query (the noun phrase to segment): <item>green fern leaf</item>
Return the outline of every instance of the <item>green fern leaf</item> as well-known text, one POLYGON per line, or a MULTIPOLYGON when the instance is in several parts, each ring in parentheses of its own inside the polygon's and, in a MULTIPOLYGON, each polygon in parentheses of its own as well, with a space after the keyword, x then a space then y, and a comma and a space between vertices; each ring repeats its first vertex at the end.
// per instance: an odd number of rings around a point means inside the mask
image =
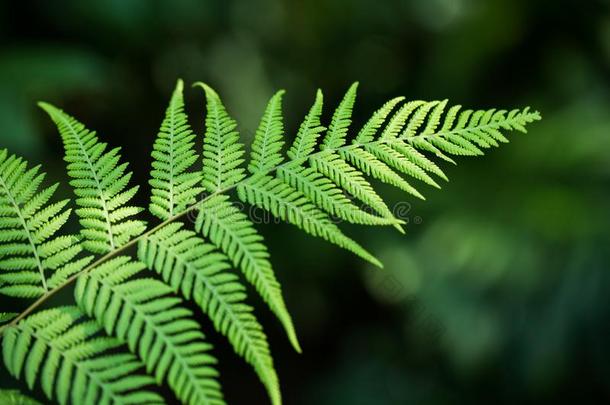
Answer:
POLYGON ((0 292, 6 295, 24 298, 35 298, 56 287, 69 277, 83 269, 93 258, 89 257, 74 260, 82 249, 76 236, 55 236, 68 218, 71 210, 65 208, 69 200, 49 203, 57 188, 57 183, 40 191, 40 186, 45 177, 45 173, 39 173, 39 166, 29 169, 26 162, 14 155, 8 155, 7 150, 0 150, 0 292))
POLYGON ((5 323, 9 322, 17 316, 19 315, 18 313, 10 312, 0 312, 0 325, 5 323))
POLYGON ((377 131, 383 124, 388 116, 395 107, 397 105, 404 100, 404 97, 397 97, 387 102, 380 108, 376 111, 362 128, 357 136, 353 141, 354 144, 363 144, 372 142, 374 139, 377 131))
MULTIPOLYGON (((344 176, 352 182, 353 187, 345 187, 345 183, 337 183, 338 177, 329 177, 340 187, 345 188, 348 192, 358 190, 357 196, 362 197, 367 204, 375 201, 372 207, 381 210, 383 218, 374 216, 358 208, 348 200, 338 188, 329 186, 330 182, 322 180, 323 176, 317 176, 313 174, 317 170, 326 175, 329 173, 318 170, 321 167, 312 164, 314 170, 297 167, 301 162, 297 160, 294 164, 286 165, 278 170, 278 177, 292 187, 299 191, 315 205, 330 214, 351 222, 373 225, 392 224, 400 228, 399 221, 395 219, 389 210, 364 179, 357 176, 353 167, 344 176)), ((320 149, 337 149, 344 146, 355 100, 358 82, 350 86, 334 113, 329 127, 320 149)), ((358 137, 362 140, 370 141, 374 133, 392 109, 403 98, 399 97, 385 104, 380 110, 376 112, 362 129, 358 137)), ((317 121, 312 125, 323 130, 318 120, 322 109, 322 95, 319 91, 316 102, 301 128, 306 128, 312 124, 305 124, 311 115, 317 121)), ((316 137, 311 136, 307 146, 303 155, 307 156, 314 150, 316 137)), ((294 145, 300 145, 304 143, 304 135, 298 134, 294 145)), ((297 159, 298 153, 289 151, 289 157, 297 159)), ((311 159, 329 159, 328 154, 311 159)), ((343 170, 350 166, 343 162, 343 170)), ((292 148, 298 150, 296 146, 292 148)))
MULTIPOLYGON (((441 128, 440 132, 445 132, 451 130, 459 113, 462 107, 461 105, 455 105, 450 107, 447 113, 443 122, 443 126, 441 128)), ((460 122, 464 121, 463 122, 462 129, 466 122, 461 118, 465 115, 464 113, 470 114, 472 111, 467 111, 460 114, 460 122)))
POLYGON ((184 111, 183 88, 183 80, 178 80, 159 132, 155 141, 152 154, 153 159, 150 184, 152 188, 151 202, 149 206, 150 212, 161 219, 166 220, 183 211, 190 205, 194 204, 197 196, 204 189, 198 186, 201 181, 201 173, 188 172, 189 168, 199 159, 193 148, 195 136, 188 123, 188 118, 184 111))
POLYGON ((315 101, 299 128, 297 135, 291 147, 287 153, 288 157, 293 160, 301 160, 308 156, 315 150, 317 139, 326 128, 321 125, 320 118, 322 112, 323 100, 323 95, 321 90, 317 90, 315 101))
POLYGON ((301 193, 280 180, 267 176, 253 177, 245 182, 239 184, 237 188, 239 198, 243 201, 261 208, 271 213, 276 217, 293 224, 311 235, 320 237, 352 252, 377 266, 382 267, 379 261, 357 243, 343 234, 339 228, 333 223, 326 213, 315 206, 301 193))
POLYGON ((269 101, 258 128, 252 145, 251 158, 248 169, 252 174, 272 169, 281 163, 283 159, 281 152, 284 143, 283 134, 282 110, 281 109, 282 97, 285 91, 281 90, 276 93, 269 101))
POLYGON ((239 135, 236 130, 237 124, 228 114, 217 93, 210 87, 203 83, 199 82, 194 85, 201 87, 205 92, 207 102, 206 131, 204 138, 203 157, 202 184, 208 192, 218 192, 243 180, 245 176, 244 169, 240 167, 243 162, 244 146, 239 141, 239 135))
POLYGON ((392 142, 390 146, 408 159, 415 164, 424 170, 428 172, 432 173, 445 180, 445 181, 449 181, 447 177, 441 169, 433 162, 420 152, 411 146, 411 145, 404 142, 392 142))
POLYGON ((424 151, 433 153, 436 156, 447 162, 454 164, 457 164, 453 159, 447 156, 439 149, 435 146, 430 143, 426 138, 420 137, 413 137, 407 141, 414 147, 424 151))
POLYGON ((77 197, 76 203, 81 207, 77 211, 83 229, 81 233, 84 238, 83 248, 95 253, 106 253, 129 242, 132 238, 141 234, 146 228, 146 223, 140 220, 130 219, 142 210, 142 208, 126 206, 138 190, 137 186, 125 190, 131 177, 131 172, 125 173, 128 164, 118 164, 120 158, 119 147, 106 152, 107 144, 99 141, 95 133, 86 129, 83 124, 54 106, 46 103, 39 103, 40 107, 46 111, 57 126, 63 141, 66 154, 65 159, 68 164, 68 175, 74 179, 70 182, 77 197))
POLYGON ((337 187, 334 183, 313 169, 294 164, 289 164, 277 169, 278 178, 303 194, 318 207, 330 214, 351 223, 370 225, 385 225, 397 223, 395 221, 373 215, 360 209, 347 198, 341 189, 337 187))
MULTIPOLYGON (((425 103, 422 101, 417 100, 413 101, 410 101, 402 105, 400 109, 394 114, 379 137, 379 140, 384 141, 389 141, 397 138, 413 112, 419 107, 425 103)), ((415 121, 411 120, 408 125, 410 125, 415 121)))
POLYGON ((440 121, 440 114, 446 103, 442 102, 433 102, 422 106, 418 112, 418 121, 424 122, 429 111, 436 106, 430 115, 430 121, 422 133, 417 134, 417 129, 420 125, 415 126, 409 131, 402 134, 400 138, 411 144, 415 148, 433 152, 442 157, 444 153, 456 155, 479 155, 484 154, 480 148, 488 148, 498 146, 498 142, 507 142, 506 138, 501 134, 500 130, 515 130, 526 132, 525 125, 540 119, 540 114, 536 112, 530 112, 528 107, 522 110, 514 110, 506 114, 505 110, 480 110, 476 111, 466 110, 461 113, 456 124, 452 127, 458 109, 450 109, 446 116, 443 126, 439 132, 435 132, 437 126, 440 121))
POLYGON ((160 274, 176 291, 180 291, 187 299, 193 299, 210 318, 217 330, 228 338, 237 353, 252 365, 267 390, 272 403, 276 405, 281 404, 279 384, 266 338, 261 326, 252 313, 252 309, 244 303, 246 297, 244 288, 237 280, 236 276, 226 271, 229 267, 223 254, 214 251, 213 247, 204 243, 202 239, 195 236, 193 232, 181 229, 182 223, 173 223, 142 240, 139 245, 138 254, 140 259, 160 274))
POLYGON ((340 156, 356 168, 368 175, 385 183, 398 188, 421 199, 425 199, 423 195, 414 187, 393 170, 385 163, 366 150, 359 148, 351 148, 353 149, 339 151, 340 156))
MULTIPOLYGON (((386 102, 380 109, 375 112, 369 120, 363 127, 358 135, 353 141, 354 146, 364 145, 365 150, 360 147, 346 149, 339 151, 339 155, 345 160, 364 173, 387 184, 392 185, 421 199, 425 199, 421 193, 387 165, 384 161, 379 159, 371 152, 371 148, 377 148, 387 145, 380 143, 375 143, 375 136, 377 131, 382 125, 389 114, 405 97, 399 97, 386 102)), ((415 108, 423 102, 413 101, 405 104, 396 112, 385 127, 382 133, 379 137, 379 141, 389 141, 395 139, 404 125, 408 117, 415 108)), ((437 167, 430 162, 433 168, 437 167)))
POLYGON ((387 163, 392 167, 401 172, 424 182, 439 189, 440 187, 433 178, 428 175, 425 170, 421 168, 405 156, 396 150, 385 144, 366 145, 364 148, 380 160, 387 163))
POLYGON ((354 82, 333 113, 327 131, 320 121, 323 99, 320 89, 285 158, 282 153, 284 130, 282 112, 283 90, 270 98, 253 141, 246 177, 243 146, 240 142, 236 123, 228 114, 217 93, 205 84, 197 83, 205 92, 207 110, 202 172, 189 172, 198 157, 193 149, 194 137, 184 110, 183 83, 178 80, 154 145, 150 212, 164 221, 144 234, 146 223, 135 218, 142 209, 129 205, 138 187, 128 187, 131 174, 120 160, 119 148, 111 150, 79 122, 50 104, 40 103, 56 124, 64 143, 69 174, 77 199, 83 247, 93 252, 106 254, 91 266, 91 257, 80 257, 81 244, 77 237, 59 234, 70 213, 66 201, 52 202, 57 186, 41 187, 45 176, 21 159, 0 150, 0 292, 17 297, 41 297, 22 314, 0 313, 4 361, 10 373, 33 387, 38 380, 45 395, 61 404, 160 403, 162 398, 146 389, 149 384, 166 382, 182 403, 224 404, 210 347, 192 316, 175 293, 194 301, 212 321, 213 325, 253 367, 274 405, 281 405, 279 383, 265 333, 246 301, 245 288, 230 269, 230 262, 243 273, 281 322, 294 348, 301 350, 263 239, 248 216, 231 201, 228 192, 236 188, 237 199, 348 250, 377 265, 382 266, 369 252, 343 233, 332 220, 336 218, 357 224, 402 226, 369 182, 372 177, 423 199, 411 181, 436 187, 438 178, 447 179, 435 158, 454 163, 452 155, 481 155, 489 148, 508 142, 504 131, 522 131, 541 115, 526 108, 522 110, 466 110, 443 101, 406 101, 401 97, 391 99, 374 112, 355 137, 349 135, 357 87, 354 82), (87 320, 77 307, 64 307, 40 312, 22 319, 64 286, 67 279, 77 280, 75 295, 77 303, 92 320, 87 320), (194 233, 174 220, 197 209, 194 233), (138 241, 138 262, 121 254, 138 241), (166 283, 144 276, 145 266, 156 272, 166 283), (203 190, 211 193, 197 206, 196 196, 203 190), (141 376, 140 368, 157 378, 141 376), (354 196, 364 207, 360 207, 349 198, 354 196))
POLYGON ((215 196, 201 204, 195 225, 195 229, 201 233, 228 256, 235 267, 240 269, 248 281, 252 284, 263 299, 282 324, 291 343, 297 352, 301 351, 292 320, 284 302, 280 285, 275 276, 263 238, 256 230, 253 224, 246 215, 229 202, 226 196, 215 196))
POLYGON ((364 177, 361 172, 354 168, 350 165, 338 155, 333 153, 329 153, 310 157, 310 163, 312 168, 329 178, 338 186, 345 190, 352 195, 377 212, 383 217, 391 222, 399 231, 403 232, 401 226, 399 225, 400 221, 396 219, 391 211, 369 183, 364 177))
POLYGON ((192 318, 190 311, 182 307, 178 298, 172 296, 172 288, 154 278, 132 278, 146 268, 141 262, 131 261, 129 257, 121 256, 104 263, 87 274, 80 277, 75 290, 75 299, 79 306, 86 314, 95 318, 104 328, 107 334, 116 336, 123 343, 144 362, 148 373, 154 373, 158 384, 168 379, 169 385, 183 403, 192 404, 218 405, 224 403, 219 384, 216 379, 217 373, 213 366, 217 361, 208 353, 212 346, 206 343, 198 325, 192 318))
MULTIPOLYGON (((417 132, 426 121, 427 115, 433 108, 439 104, 439 101, 426 102, 420 101, 413 101, 405 105, 409 114, 413 111, 413 114, 409 118, 408 122, 404 130, 400 136, 402 138, 412 137, 416 135, 417 132)), ((424 129, 422 135, 427 135, 424 129)))
POLYGON ((145 387, 153 382, 152 378, 136 373, 142 367, 132 354, 108 354, 121 346, 114 338, 98 337, 100 330, 95 321, 86 321, 76 307, 61 307, 39 312, 27 318, 16 325, 6 330, 3 342, 3 357, 5 365, 11 375, 19 379, 23 375, 30 390, 39 378, 43 390, 48 399, 54 399, 62 405, 69 403, 88 405, 100 405, 117 403, 128 404, 161 404, 164 400, 155 393, 146 391, 145 387))
MULTIPOLYGON (((440 123, 442 115, 447 105, 448 100, 444 100, 440 101, 435 101, 427 104, 435 106, 431 110, 426 120, 426 125, 424 129, 421 133, 422 136, 433 134, 437 132, 437 128, 440 123)), ((419 109, 425 114, 427 110, 426 106, 419 109)))
POLYGON ((356 92, 358 85, 356 81, 349 88, 334 113, 329 127, 320 149, 336 149, 344 145, 346 141, 346 137, 351 120, 352 111, 356 97, 356 92))
POLYGON ((0 403, 4 405, 42 405, 37 401, 24 395, 17 390, 0 390, 0 403))
MULTIPOLYGON (((400 222, 396 219, 380 197, 375 192, 359 171, 350 166, 340 155, 326 153, 321 155, 309 158, 312 168, 332 180, 336 185, 345 190, 379 213, 386 224, 391 223, 402 232, 400 222), (335 164, 341 166, 334 171, 335 164)), ((345 145, 348 129, 351 122, 351 118, 358 82, 351 85, 334 113, 329 127, 321 147, 322 150, 339 149, 345 145)), ((369 139, 392 109, 400 100, 400 98, 387 103, 377 112, 373 116, 361 131, 360 139, 369 139)), ((303 195, 315 204, 321 201, 319 195, 310 195, 308 190, 302 189, 303 195)), ((339 197, 336 204, 341 204, 339 197)), ((328 202, 325 206, 330 208, 328 202)), ((335 193, 335 198, 340 196, 335 193)))

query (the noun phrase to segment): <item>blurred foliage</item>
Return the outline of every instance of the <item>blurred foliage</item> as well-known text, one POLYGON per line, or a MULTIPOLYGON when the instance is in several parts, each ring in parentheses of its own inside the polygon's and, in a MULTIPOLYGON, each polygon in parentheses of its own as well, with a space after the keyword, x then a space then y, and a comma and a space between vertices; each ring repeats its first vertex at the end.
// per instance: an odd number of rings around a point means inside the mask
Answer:
MULTIPOLYGON (((94 128, 111 144, 123 146, 124 156, 133 163, 138 183, 146 182, 153 137, 176 77, 213 83, 239 122, 243 137, 250 137, 266 100, 275 88, 286 88, 287 128, 295 130, 319 86, 327 93, 326 107, 335 104, 351 80, 362 82, 356 113, 362 122, 383 100, 395 95, 426 99, 443 98, 472 107, 530 105, 543 113, 543 121, 532 126, 528 135, 513 137, 512 143, 482 159, 460 160, 458 167, 444 167, 452 180, 441 191, 427 190, 428 201, 403 203, 404 195, 392 194, 409 225, 406 237, 388 230, 356 233, 386 263, 383 271, 370 269, 354 258, 281 225, 264 227, 305 350, 302 356, 292 354, 272 316, 262 319, 270 337, 287 404, 528 403, 602 403, 610 401, 609 301, 610 223, 610 3, 606 0, 399 0, 215 1, 108 0, 95 2, 38 0, 0 3, 0 145, 35 162, 44 162, 54 180, 64 180, 59 139, 34 103, 40 99, 56 102, 94 128)), ((228 400, 235 404, 263 402, 264 393, 237 360, 220 366, 228 400)), ((203 100, 197 92, 187 92, 188 108, 197 131, 203 124, 203 100)))

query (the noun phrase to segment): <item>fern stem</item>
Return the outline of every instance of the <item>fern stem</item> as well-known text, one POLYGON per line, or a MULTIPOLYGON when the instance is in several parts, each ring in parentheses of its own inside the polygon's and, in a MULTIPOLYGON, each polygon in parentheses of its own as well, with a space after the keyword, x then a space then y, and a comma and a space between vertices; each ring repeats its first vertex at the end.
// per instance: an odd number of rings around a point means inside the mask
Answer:
MULTIPOLYGON (((38 308, 59 291, 73 282, 82 274, 86 274, 97 266, 135 245, 142 239, 152 234, 172 222, 186 215, 192 211, 197 209, 200 205, 216 195, 227 193, 249 180, 252 177, 247 177, 237 183, 214 192, 208 195, 200 201, 192 205, 181 212, 171 217, 144 233, 133 239, 129 242, 109 252, 81 271, 73 275, 57 286, 40 297, 10 322, 0 328, 0 336, 8 328, 15 325, 38 308)), ((492 128, 497 129, 506 125, 517 122, 519 118, 524 118, 517 115, 516 117, 506 118, 483 125, 456 130, 442 131, 425 135, 418 135, 410 137, 399 136, 393 139, 377 139, 370 142, 349 144, 334 148, 328 148, 294 160, 290 160, 260 173, 261 174, 270 174, 283 167, 297 162, 302 163, 313 157, 329 153, 343 151, 368 145, 383 144, 389 144, 401 142, 409 142, 413 139, 429 139, 433 137, 443 137, 455 135, 476 129, 481 129, 492 128)), ((537 112, 527 112, 528 116, 538 116, 537 112)))

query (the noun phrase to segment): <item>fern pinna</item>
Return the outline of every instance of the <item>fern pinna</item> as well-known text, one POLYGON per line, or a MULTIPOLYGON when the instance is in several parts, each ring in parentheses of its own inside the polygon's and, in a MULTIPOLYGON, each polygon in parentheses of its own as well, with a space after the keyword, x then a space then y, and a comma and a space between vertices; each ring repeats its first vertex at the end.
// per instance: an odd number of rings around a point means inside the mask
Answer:
MULTIPOLYGON (((252 365, 274 405, 282 403, 279 380, 265 333, 247 299, 244 281, 250 283, 280 322, 296 352, 302 351, 264 240, 255 224, 235 202, 252 205, 381 267, 379 260, 339 228, 337 219, 360 225, 390 225, 402 232, 404 225, 376 192, 369 179, 377 179, 421 199, 420 183, 439 188, 438 180, 447 178, 437 162, 454 162, 452 156, 482 155, 483 150, 507 141, 503 132, 514 129, 525 132, 525 125, 541 117, 530 110, 462 110, 460 106, 447 107, 447 101, 409 101, 399 96, 383 104, 352 137, 350 130, 358 84, 352 84, 328 121, 328 129, 323 124, 323 96, 320 90, 288 146, 282 111, 283 90, 275 93, 267 103, 248 156, 237 131, 237 126, 216 92, 206 84, 196 83, 207 99, 202 156, 195 149, 195 135, 184 110, 183 83, 178 81, 153 146, 149 212, 161 222, 150 228, 142 217, 143 209, 130 203, 138 191, 117 148, 111 148, 74 118, 48 103, 39 104, 56 124, 64 144, 68 175, 76 198, 76 211, 81 227, 80 236, 62 234, 61 229, 72 213, 68 200, 53 201, 57 185, 44 185, 45 174, 3 149, 0 153, 0 293, 33 301, 22 313, 2 312, 3 358, 7 371, 33 388, 39 385, 47 398, 61 404, 164 403, 155 385, 167 385, 182 404, 223 404, 222 380, 212 348, 197 320, 201 315, 190 310, 186 300, 212 321, 213 328, 228 339, 236 353, 252 365), (74 284, 75 305, 38 310, 54 293, 74 284), (197 213, 193 230, 183 221, 190 212, 197 213)), ((19 392, 6 391, 5 398, 23 398, 19 392)))

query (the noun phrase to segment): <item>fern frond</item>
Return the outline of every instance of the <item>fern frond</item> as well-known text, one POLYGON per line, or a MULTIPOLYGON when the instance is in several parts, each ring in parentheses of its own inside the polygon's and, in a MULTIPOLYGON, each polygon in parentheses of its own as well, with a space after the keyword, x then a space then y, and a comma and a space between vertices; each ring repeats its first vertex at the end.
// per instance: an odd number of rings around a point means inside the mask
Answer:
POLYGON ((133 197, 138 190, 138 186, 127 188, 132 172, 126 172, 127 163, 119 164, 120 156, 118 147, 106 152, 107 144, 99 141, 95 133, 86 129, 84 125, 61 110, 49 104, 40 102, 39 106, 47 112, 56 125, 63 140, 68 171, 77 198, 76 202, 80 207, 77 211, 82 226, 83 248, 95 253, 107 253, 127 243, 146 229, 146 222, 131 218, 144 209, 126 205, 133 197))
POLYGON ((187 299, 193 299, 209 317, 217 330, 228 338, 237 353, 253 366, 260 379, 265 386, 273 404, 277 405, 281 404, 279 384, 266 338, 261 326, 252 313, 252 309, 244 303, 246 296, 244 287, 239 283, 236 276, 226 271, 229 267, 225 256, 217 251, 210 245, 206 244, 191 231, 183 230, 181 223, 172 223, 139 242, 138 255, 141 260, 160 274, 176 291, 180 291, 187 299))
POLYGON ((74 236, 57 235, 70 214, 66 201, 51 201, 57 186, 41 187, 45 176, 19 158, 0 152, 0 292, 18 297, 41 297, 20 314, 0 313, 4 361, 11 375, 24 378, 30 388, 39 381, 46 396, 62 404, 161 403, 163 398, 147 390, 150 384, 166 382, 182 403, 224 404, 209 344, 189 311, 175 293, 195 302, 212 321, 214 328, 226 337, 237 353, 253 367, 274 405, 281 405, 281 393, 267 338, 251 307, 246 304, 246 289, 230 268, 239 268, 282 324, 294 348, 301 351, 294 327, 269 259, 268 250, 253 221, 232 202, 228 193, 235 190, 239 201, 262 210, 345 249, 381 267, 380 262, 342 231, 333 220, 338 218, 355 224, 400 226, 405 223, 396 218, 369 181, 377 179, 423 199, 418 189, 423 184, 439 188, 438 178, 448 179, 437 163, 439 159, 454 163, 452 156, 475 156, 508 141, 504 131, 515 130, 525 132, 526 125, 541 118, 538 113, 524 110, 462 110, 461 106, 448 106, 447 101, 405 101, 401 96, 390 100, 377 109, 354 137, 349 134, 358 83, 351 85, 331 117, 327 130, 321 123, 323 95, 318 89, 315 100, 300 126, 295 139, 284 158, 283 90, 270 98, 253 140, 247 176, 244 161, 245 150, 232 119, 215 91, 204 83, 197 83, 205 92, 207 109, 202 172, 189 172, 198 157, 193 149, 194 137, 184 110, 183 83, 178 80, 154 145, 150 212, 164 221, 144 234, 146 224, 135 217, 143 209, 129 205, 138 188, 129 186, 130 176, 117 148, 111 150, 77 120, 48 104, 40 104, 57 125, 65 147, 69 174, 77 199, 84 248, 104 255, 93 265, 90 257, 79 258, 82 243, 74 236), (77 280, 75 294, 78 307, 63 307, 31 314, 72 280, 77 280), (194 233, 175 220, 198 209, 194 233), (122 255, 137 242, 139 262, 122 255), (156 272, 165 282, 142 275, 145 266, 156 272), (196 195, 204 189, 209 194, 197 205, 196 195), (156 378, 139 375, 142 368, 156 378))
POLYGON ((17 390, 6 390, 2 389, 0 392, 0 403, 4 405, 42 405, 38 401, 26 396, 17 390))
POLYGON ((301 193, 287 184, 270 176, 258 176, 239 184, 237 188, 238 194, 241 200, 264 209, 279 218, 295 225, 306 232, 314 236, 318 236, 328 241, 352 252, 377 266, 382 267, 378 260, 356 242, 344 235, 340 229, 333 223, 326 213, 315 206, 301 193))
POLYGON ((326 128, 321 125, 320 118, 322 112, 323 102, 323 95, 321 90, 317 90, 316 97, 314 103, 305 117, 299 128, 297 135, 291 147, 288 151, 287 154, 289 158, 296 161, 304 158, 310 155, 315 150, 317 139, 326 128))
POLYGON ((38 379, 48 400, 54 399, 62 405, 68 403, 88 405, 97 405, 118 403, 127 404, 161 404, 164 400, 155 393, 146 390, 145 387, 153 382, 152 378, 136 373, 142 366, 133 355, 124 353, 109 354, 121 345, 114 338, 98 337, 100 330, 95 321, 84 320, 81 312, 75 307, 62 307, 39 312, 23 320, 6 331, 3 341, 3 357, 5 365, 11 375, 17 378, 23 377, 31 390, 38 379))
POLYGON ((82 249, 76 236, 55 236, 70 216, 71 209, 65 209, 68 200, 49 203, 57 188, 57 183, 41 190, 40 187, 45 177, 45 173, 39 173, 39 166, 28 169, 26 161, 14 155, 9 155, 5 149, 0 151, 0 293, 11 296, 25 298, 34 298, 42 295, 50 289, 54 288, 70 276, 80 271, 91 261, 92 257, 74 260, 82 249))
POLYGON ((150 183, 152 195, 149 207, 150 212, 161 219, 166 220, 183 211, 190 205, 194 204, 197 196, 204 189, 198 186, 201 181, 201 174, 197 172, 189 172, 188 170, 198 159, 198 155, 193 148, 195 136, 188 122, 188 118, 184 111, 183 88, 183 80, 178 80, 159 132, 155 141, 152 154, 153 159, 150 183))
POLYGON ((216 379, 217 372, 213 367, 217 360, 208 353, 212 346, 206 342, 198 324, 193 320, 190 311, 180 305, 180 300, 172 295, 172 289, 160 281, 149 278, 132 278, 146 268, 141 262, 131 261, 129 257, 121 256, 106 262, 78 279, 75 291, 75 298, 78 305, 86 314, 95 318, 104 328, 107 334, 114 335, 144 362, 148 373, 154 373, 158 385, 168 379, 169 385, 183 403, 192 404, 218 405, 224 403, 219 383, 216 379))
POLYGON ((285 91, 280 89, 269 101, 258 128, 252 145, 251 158, 248 168, 249 172, 253 174, 272 169, 281 163, 283 159, 281 152, 284 143, 283 136, 284 129, 282 119, 282 97, 285 91))
POLYGON ((244 179, 245 175, 244 170, 241 166, 243 162, 244 146, 239 141, 239 135, 236 130, 237 124, 228 114, 217 93, 210 87, 203 83, 199 82, 194 85, 201 87, 205 92, 207 102, 206 131, 204 138, 203 155, 202 184, 208 192, 217 192, 235 184, 244 179))
POLYGON ((252 284, 263 299, 282 324, 291 343, 297 352, 301 351, 292 320, 284 301, 280 285, 276 277, 269 259, 269 254, 263 238, 256 230, 250 219, 242 212, 229 202, 227 196, 214 196, 200 205, 195 227, 197 231, 207 238, 218 248, 226 254, 236 268, 241 270, 248 282, 252 284))

